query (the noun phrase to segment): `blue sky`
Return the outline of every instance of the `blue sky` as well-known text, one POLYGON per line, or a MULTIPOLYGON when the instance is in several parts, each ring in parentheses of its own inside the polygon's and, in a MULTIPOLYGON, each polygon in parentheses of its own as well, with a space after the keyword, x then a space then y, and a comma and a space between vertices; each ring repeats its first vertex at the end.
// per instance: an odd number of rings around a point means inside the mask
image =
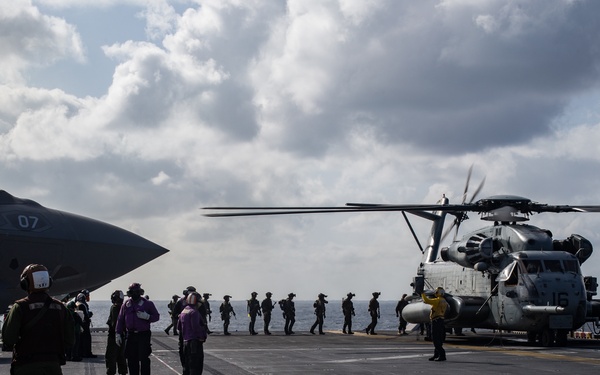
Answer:
MULTIPOLYGON (((0 5, 0 65, 0 177, 3 189, 16 196, 34 199, 46 206, 97 218, 136 232, 172 250, 169 254, 99 289, 96 299, 107 299, 113 289, 122 289, 137 280, 151 296, 166 299, 190 284, 217 295, 230 294, 243 300, 253 291, 286 295, 293 290, 300 299, 311 299, 320 292, 341 298, 352 289, 361 300, 380 289, 383 299, 398 299, 409 287, 421 256, 400 214, 325 215, 278 218, 208 219, 199 207, 221 205, 342 205, 347 202, 400 203, 433 203, 444 193, 454 202, 459 202, 469 165, 474 164, 473 181, 487 177, 482 195, 515 194, 551 204, 600 204, 600 120, 600 26, 596 20, 600 5, 592 1, 306 1, 131 1, 19 0, 0 5)), ((545 215, 533 217, 532 224, 551 229, 558 239, 576 232, 599 244, 598 215, 545 215)), ((416 228, 424 242, 429 223, 415 221, 416 228)), ((583 268, 591 274, 599 263, 593 256, 583 268)), ((463 231, 486 225, 473 217, 463 231)))

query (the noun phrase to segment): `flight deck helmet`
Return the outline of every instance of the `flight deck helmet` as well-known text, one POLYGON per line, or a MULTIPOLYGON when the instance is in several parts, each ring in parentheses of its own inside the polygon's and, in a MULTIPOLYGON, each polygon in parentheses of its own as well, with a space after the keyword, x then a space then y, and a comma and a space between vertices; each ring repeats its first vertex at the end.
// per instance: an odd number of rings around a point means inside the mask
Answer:
POLYGON ((111 301, 113 304, 118 303, 122 303, 124 299, 124 294, 122 290, 115 290, 111 295, 111 301))
POLYGON ((141 288, 141 284, 139 283, 132 283, 129 287, 127 292, 127 296, 128 296, 134 299, 134 300, 140 297, 144 294, 144 290, 141 288))
POLYGON ((52 279, 49 275, 47 268, 45 266, 38 264, 29 264, 23 271, 20 277, 20 284, 21 288, 29 293, 38 292, 42 292, 47 291, 51 287, 52 283, 52 279))
POLYGON ((187 305, 192 305, 190 306, 196 307, 201 300, 202 298, 200 294, 196 292, 190 292, 186 298, 186 301, 187 305))

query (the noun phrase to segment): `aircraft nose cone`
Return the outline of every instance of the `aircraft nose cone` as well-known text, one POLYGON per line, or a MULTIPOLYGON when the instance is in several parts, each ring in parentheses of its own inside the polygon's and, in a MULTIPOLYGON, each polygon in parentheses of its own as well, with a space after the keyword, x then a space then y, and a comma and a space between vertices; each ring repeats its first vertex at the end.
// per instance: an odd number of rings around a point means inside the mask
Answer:
POLYGON ((110 256, 115 256, 115 260, 129 263, 130 266, 135 265, 132 269, 144 264, 168 252, 169 250, 159 245, 136 234, 116 226, 96 220, 72 214, 69 214, 67 217, 78 241, 83 248, 89 248, 91 247, 99 249, 103 257, 110 256))
MULTIPOLYGON (((102 285, 131 271, 156 258, 168 252, 169 250, 157 244, 129 231, 107 223, 70 213, 60 212, 71 233, 66 236, 72 238, 67 245, 67 249, 64 254, 64 265, 69 266, 78 274, 79 274, 87 285, 102 285)), ((58 276, 65 276, 65 283, 69 278, 69 271, 64 274, 59 270, 58 276)), ((52 276, 58 281, 56 276, 52 276)))

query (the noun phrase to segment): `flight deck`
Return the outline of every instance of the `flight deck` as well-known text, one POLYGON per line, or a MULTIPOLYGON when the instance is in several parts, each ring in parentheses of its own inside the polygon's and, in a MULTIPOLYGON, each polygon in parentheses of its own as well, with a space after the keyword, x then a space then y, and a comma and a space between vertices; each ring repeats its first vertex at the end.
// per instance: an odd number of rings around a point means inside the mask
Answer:
MULTIPOLYGON (((597 374, 600 369, 600 340, 570 339, 567 347, 540 347, 528 346, 524 335, 513 335, 466 332, 464 336, 448 335, 444 346, 447 352, 447 362, 428 362, 433 352, 433 345, 415 332, 405 336, 389 331, 382 331, 376 336, 358 332, 353 335, 346 335, 338 331, 326 331, 326 335, 314 335, 302 331, 288 337, 281 332, 274 332, 270 337, 260 334, 255 336, 238 332, 228 337, 218 333, 210 335, 205 345, 205 359, 204 374, 221 375, 274 374, 372 374, 419 373, 450 373, 473 374, 492 373, 497 374, 548 373, 597 374)), ((182 367, 179 361, 177 337, 160 332, 153 332, 152 340, 153 352, 151 357, 152 375, 171 375, 182 374, 182 367)), ((106 346, 106 331, 92 333, 93 351, 99 357, 78 362, 69 362, 62 368, 65 375, 84 375, 105 374, 104 353, 106 346)), ((3 351, 0 355, 0 373, 8 375, 11 354, 3 351)))

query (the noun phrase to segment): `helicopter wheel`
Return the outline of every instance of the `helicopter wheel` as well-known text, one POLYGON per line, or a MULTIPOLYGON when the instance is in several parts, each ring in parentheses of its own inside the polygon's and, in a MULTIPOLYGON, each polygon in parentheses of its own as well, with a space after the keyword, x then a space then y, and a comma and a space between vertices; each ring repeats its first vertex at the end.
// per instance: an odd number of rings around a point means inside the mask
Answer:
POLYGON ((568 337, 568 331, 566 330, 558 330, 557 329, 555 343, 556 341, 556 346, 563 347, 567 345, 568 337))
POLYGON ((541 332, 540 337, 540 342, 541 346, 546 347, 552 346, 555 340, 555 335, 556 337, 555 331, 548 328, 546 328, 541 332))
POLYGON ((536 343, 538 335, 538 332, 530 331, 528 331, 527 334, 527 341, 529 344, 533 344, 536 343))

